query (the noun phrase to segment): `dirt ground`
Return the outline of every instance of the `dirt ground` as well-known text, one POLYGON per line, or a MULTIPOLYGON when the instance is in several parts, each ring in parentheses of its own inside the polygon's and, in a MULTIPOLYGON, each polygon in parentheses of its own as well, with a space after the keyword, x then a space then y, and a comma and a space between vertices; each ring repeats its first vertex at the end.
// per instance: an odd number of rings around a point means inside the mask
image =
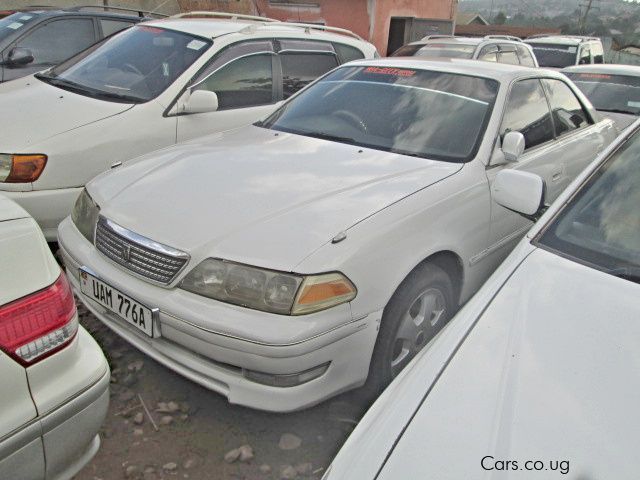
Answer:
POLYGON ((118 337, 81 306, 79 310, 81 322, 94 336, 103 348, 112 368, 111 400, 108 413, 101 432, 102 446, 93 460, 76 476, 74 480, 169 479, 213 480, 221 479, 246 480, 269 479, 319 479, 366 409, 356 394, 346 394, 307 410, 290 414, 273 414, 230 405, 224 397, 208 390, 180 376, 149 358, 118 337), (158 429, 154 427, 142 405, 141 398, 158 429), (240 453, 240 459, 228 462, 240 453), (241 451, 229 452, 247 445, 241 451))

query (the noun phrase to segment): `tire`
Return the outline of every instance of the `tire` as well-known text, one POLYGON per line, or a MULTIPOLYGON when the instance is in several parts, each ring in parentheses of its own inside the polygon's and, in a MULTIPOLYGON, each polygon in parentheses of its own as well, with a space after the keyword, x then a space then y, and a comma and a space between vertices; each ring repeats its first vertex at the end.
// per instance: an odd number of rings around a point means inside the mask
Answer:
POLYGON ((365 388, 367 395, 377 396, 410 361, 442 328, 452 316, 456 307, 453 284, 449 276, 444 270, 434 264, 426 263, 414 269, 398 288, 384 309, 380 329, 374 350, 365 388))

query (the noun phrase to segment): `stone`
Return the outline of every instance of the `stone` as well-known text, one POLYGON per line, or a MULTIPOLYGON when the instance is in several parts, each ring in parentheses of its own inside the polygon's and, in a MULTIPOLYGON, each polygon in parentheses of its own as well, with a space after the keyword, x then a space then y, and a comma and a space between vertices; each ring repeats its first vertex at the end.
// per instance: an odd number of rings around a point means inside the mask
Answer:
POLYGON ((133 435, 136 436, 143 436, 144 434, 144 433, 143 429, 139 428, 135 428, 133 431, 133 435))
POLYGON ((133 418, 133 423, 137 425, 140 425, 144 423, 144 414, 143 412, 139 412, 135 414, 133 418))
POLYGON ((282 450, 293 450, 298 448, 301 446, 302 440, 297 436, 290 433, 286 433, 281 436, 279 443, 279 448, 282 450))
POLYGON ((127 369, 130 372, 138 372, 143 368, 144 364, 145 363, 141 360, 137 360, 128 364, 127 369))
POLYGON ((180 406, 177 402, 173 401, 171 401, 167 403, 167 406, 169 413, 174 413, 180 410, 181 407, 180 406))
POLYGON ((139 467, 135 465, 127 465, 124 472, 126 478, 129 479, 135 479, 140 478, 141 473, 139 467))
POLYGON ((249 445, 244 445, 238 448, 239 452, 240 450, 239 461, 242 462, 247 462, 253 458, 254 456, 253 450, 251 446, 249 445))
POLYGON ((177 463, 173 462, 170 462, 163 465, 162 469, 167 472, 171 472, 177 470, 178 466, 177 463))
POLYGON ((169 401, 171 402, 158 402, 156 409, 157 412, 162 413, 174 413, 180 410, 180 406, 177 402, 173 401, 169 401))
POLYGON ((238 448, 231 450, 225 454, 224 459, 225 462, 230 464, 235 462, 239 458, 241 453, 239 448, 238 448))
POLYGON ((295 468, 298 475, 305 476, 310 476, 313 472, 313 467, 311 463, 309 462, 304 462, 306 463, 301 463, 296 465, 295 468))
POLYGON ((259 471, 264 474, 266 475, 270 473, 271 473, 272 469, 270 465, 266 464, 262 464, 259 468, 259 471))
POLYGON ((197 455, 193 454, 189 454, 185 459, 182 464, 183 468, 187 470, 190 469, 197 467, 202 464, 202 458, 197 455))
POLYGON ((174 419, 173 418, 172 416, 166 415, 167 416, 162 416, 160 420, 159 421, 160 425, 168 426, 168 425, 172 424, 174 419))
POLYGON ((282 468, 280 478, 283 480, 292 480, 296 478, 297 477, 297 473, 296 469, 292 466, 291 465, 287 465, 282 468))

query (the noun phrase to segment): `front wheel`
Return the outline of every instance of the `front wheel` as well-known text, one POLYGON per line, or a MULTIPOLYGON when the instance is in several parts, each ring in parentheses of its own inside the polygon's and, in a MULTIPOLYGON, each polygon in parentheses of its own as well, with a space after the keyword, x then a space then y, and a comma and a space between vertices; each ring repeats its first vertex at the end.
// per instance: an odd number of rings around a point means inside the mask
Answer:
POLYGON ((453 283, 444 270, 434 264, 425 264, 414 270, 398 288, 384 310, 380 330, 374 351, 367 382, 370 389, 378 393, 388 385, 425 345, 429 343, 449 320, 455 308, 453 283))

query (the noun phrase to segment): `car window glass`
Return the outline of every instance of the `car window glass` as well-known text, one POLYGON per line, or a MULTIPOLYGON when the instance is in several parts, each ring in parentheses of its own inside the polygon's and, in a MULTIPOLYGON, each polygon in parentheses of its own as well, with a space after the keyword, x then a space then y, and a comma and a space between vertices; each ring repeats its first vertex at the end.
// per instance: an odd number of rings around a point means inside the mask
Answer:
POLYGON ((549 101, 552 111, 556 136, 560 136, 582 127, 589 125, 588 117, 577 97, 569 87, 563 82, 559 80, 549 79, 544 79, 543 82, 548 93, 549 101))
POLYGON ((506 51, 503 51, 499 52, 498 57, 500 63, 510 64, 515 65, 519 65, 520 63, 517 55, 515 51, 516 50, 510 50, 506 51))
POLYGON ((333 45, 342 63, 365 58, 364 53, 360 50, 354 47, 347 45, 338 43, 334 43, 333 45))
POLYGON ((100 23, 102 30, 104 38, 105 37, 109 36, 119 31, 129 27, 134 24, 131 22, 118 20, 106 19, 100 19, 100 23))
POLYGON ((531 67, 535 67, 535 63, 532 55, 526 47, 522 46, 516 46, 516 49, 521 65, 531 67))
POLYGON ((51 21, 33 31, 17 42, 16 46, 30 50, 34 58, 33 65, 44 65, 57 64, 92 45, 95 41, 93 21, 88 19, 64 19, 51 21))
POLYGON ((280 55, 282 67, 283 83, 283 98, 287 98, 320 76, 332 69, 338 66, 337 58, 334 54, 293 53, 284 53, 280 55))
MULTIPOLYGON (((422 46, 414 55, 422 57, 456 58, 466 58, 471 59, 475 51, 476 47, 475 45, 448 43, 429 43, 422 46)), ((392 56, 401 56, 395 54, 392 56)))
POLYGON ((218 94, 219 110, 225 109, 247 107, 268 104, 273 102, 272 54, 258 54, 240 58, 224 66, 210 76, 196 87, 197 90, 208 90, 218 94))
POLYGON ((13 35, 17 32, 21 33, 26 31, 34 21, 39 20, 43 13, 44 12, 17 12, 0 19, 0 41, 13 35))
POLYGON ((406 45, 393 52, 392 57, 401 56, 413 56, 425 45, 419 44, 409 44, 411 45, 406 45))
POLYGON ((496 62, 498 61, 497 56, 497 48, 494 46, 487 46, 489 47, 484 47, 480 52, 477 58, 479 60, 487 61, 496 62))
POLYGON ((500 132, 502 136, 509 131, 517 131, 523 134, 525 141, 525 149, 531 148, 553 139, 553 127, 547 101, 541 85, 538 79, 530 79, 517 82, 512 88, 510 92, 500 132))
POLYGON ((564 45, 552 43, 547 44, 535 42, 530 44, 535 54, 540 67, 562 68, 576 64, 576 60, 578 48, 576 45, 564 45))
POLYGON ((248 41, 235 44, 222 50, 213 57, 207 64, 205 68, 201 70, 191 83, 192 85, 196 85, 209 77, 213 73, 236 59, 253 54, 266 53, 274 53, 272 41, 266 41, 248 41))
POLYGON ((631 115, 640 115, 640 77, 623 75, 614 75, 601 73, 587 72, 566 72, 565 75, 571 79, 574 83, 587 97, 596 110, 633 114, 631 115))
POLYGON ((596 64, 600 64, 604 63, 604 54, 602 46, 598 44, 594 44, 592 47, 593 63, 596 64))
POLYGON ((579 61, 578 63, 581 64, 589 64, 591 63, 591 59, 590 48, 587 46, 585 46, 581 49, 579 61))

